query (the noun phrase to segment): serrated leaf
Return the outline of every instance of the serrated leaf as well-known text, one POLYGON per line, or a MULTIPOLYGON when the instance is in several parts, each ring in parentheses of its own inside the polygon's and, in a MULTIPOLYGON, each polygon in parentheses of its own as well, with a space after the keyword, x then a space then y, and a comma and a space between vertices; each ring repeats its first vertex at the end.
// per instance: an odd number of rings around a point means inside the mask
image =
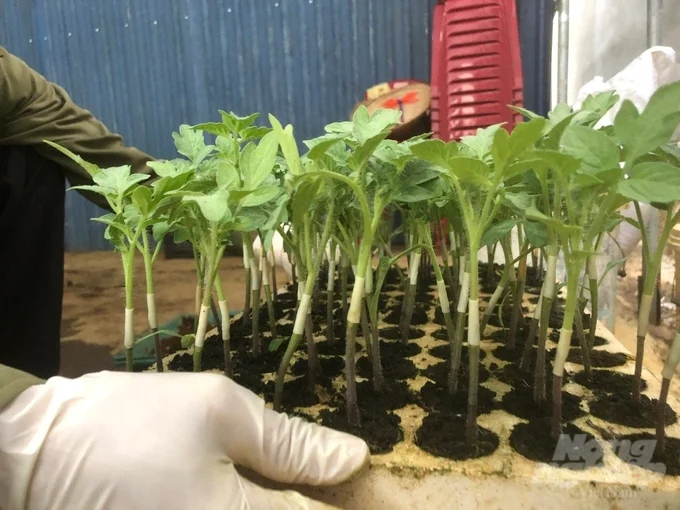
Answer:
POLYGON ((192 129, 189 125, 184 124, 179 127, 179 132, 173 132, 173 138, 177 151, 189 159, 195 168, 214 150, 214 145, 206 145, 203 132, 192 129))
POLYGON ((165 236, 171 231, 172 225, 166 221, 157 221, 152 226, 152 236, 156 242, 162 242, 165 236))
POLYGON ((367 140, 355 148, 349 160, 350 167, 358 169, 363 167, 368 161, 380 144, 385 138, 385 134, 383 133, 375 136, 367 140))
POLYGON ((192 129, 197 130, 203 131, 217 136, 227 136, 231 135, 231 131, 225 124, 217 122, 207 122, 192 126, 192 129))
POLYGON ((377 109, 371 115, 365 105, 361 105, 355 112, 353 118, 353 135, 360 145, 364 145, 370 140, 380 136, 384 139, 389 132, 390 128, 400 123, 401 116, 401 112, 390 109, 377 109))
POLYGON ((102 186, 94 185, 80 185, 78 186, 73 186, 67 189, 72 190, 76 190, 87 191, 99 194, 105 196, 114 194, 114 190, 110 188, 102 186))
POLYGON ((504 237, 516 226, 519 221, 518 217, 517 219, 511 219, 505 220, 492 224, 484 233, 481 240, 481 246, 493 245, 499 242, 504 237))
POLYGON ((458 155, 459 149, 456 142, 451 142, 447 143, 437 139, 431 139, 411 146, 411 150, 415 156, 443 168, 448 168, 451 160, 458 155))
POLYGON ((231 212, 228 205, 229 193, 223 189, 218 189, 212 194, 201 196, 187 196, 183 197, 183 201, 188 202, 193 202, 197 204, 201 213, 205 219, 211 222, 220 222, 228 220, 231 216, 231 212))
POLYGON ((160 177, 172 177, 178 174, 178 169, 174 162, 165 160, 166 161, 150 161, 146 164, 153 169, 155 174, 160 177))
POLYGON ((393 140, 383 140, 373 154, 377 159, 400 169, 404 167, 408 161, 414 158, 412 151, 406 143, 399 143, 393 140))
POLYGON ((338 143, 344 138, 343 135, 333 134, 326 134, 326 135, 305 141, 304 144, 310 149, 306 155, 309 158, 315 160, 319 159, 325 156, 328 150, 338 143))
POLYGON ((475 135, 462 137, 461 143, 470 149, 472 153, 482 160, 487 161, 490 155, 493 142, 497 131, 501 128, 502 124, 496 124, 482 129, 480 127, 475 135))
POLYGON ((457 178, 462 182, 489 187, 491 184, 488 177, 491 171, 488 165, 478 159, 463 157, 455 157, 450 160, 450 164, 448 169, 451 175, 457 178))
POLYGON ((561 139, 560 145, 564 152, 580 160, 583 171, 596 175, 600 171, 619 167, 620 157, 620 151, 618 146, 613 142, 609 136, 599 131, 586 127, 573 125, 566 129, 561 139))
POLYGON ((666 163, 658 162, 636 164, 632 169, 628 179, 620 180, 617 189, 620 194, 632 200, 647 203, 654 202, 664 204, 680 200, 680 168, 666 163))

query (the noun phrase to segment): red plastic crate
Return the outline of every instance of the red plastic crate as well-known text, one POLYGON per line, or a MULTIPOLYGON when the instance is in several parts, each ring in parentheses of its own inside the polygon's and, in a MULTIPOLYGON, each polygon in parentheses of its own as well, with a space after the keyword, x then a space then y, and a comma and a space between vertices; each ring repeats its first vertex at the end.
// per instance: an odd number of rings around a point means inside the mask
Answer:
POLYGON ((444 26, 444 5, 438 4, 434 10, 432 40, 431 91, 431 129, 435 138, 446 139, 446 122, 441 122, 441 119, 446 119, 446 101, 441 100, 442 96, 446 94, 445 65, 444 39, 445 35, 444 26))

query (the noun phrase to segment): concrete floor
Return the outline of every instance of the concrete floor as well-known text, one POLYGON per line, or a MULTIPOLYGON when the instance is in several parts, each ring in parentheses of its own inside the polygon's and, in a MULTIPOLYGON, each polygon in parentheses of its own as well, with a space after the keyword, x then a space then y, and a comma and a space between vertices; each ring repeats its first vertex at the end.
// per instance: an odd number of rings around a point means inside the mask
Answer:
MULTIPOLYGON (((123 333, 124 305, 124 289, 122 268, 119 254, 104 252, 67 253, 65 259, 65 277, 61 341, 62 363, 61 375, 75 377, 89 372, 114 368, 111 355, 121 348, 123 333)), ((165 259, 160 257, 155 266, 155 286, 158 320, 161 325, 181 314, 193 313, 196 279, 193 259, 165 259)), ((225 257, 221 263, 220 272, 230 309, 242 309, 245 297, 245 274, 243 270, 241 257, 225 257)), ((144 270, 142 260, 138 257, 134 283, 135 303, 135 333, 141 333, 147 329, 144 270)), ((286 282, 286 272, 277 271, 277 283, 286 282)))

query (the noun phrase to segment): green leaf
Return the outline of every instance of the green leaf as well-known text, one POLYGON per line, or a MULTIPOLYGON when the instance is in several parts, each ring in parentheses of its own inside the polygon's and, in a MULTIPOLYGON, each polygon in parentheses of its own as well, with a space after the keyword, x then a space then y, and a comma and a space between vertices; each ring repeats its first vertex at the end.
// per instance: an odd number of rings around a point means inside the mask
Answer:
POLYGON ((281 192, 280 188, 273 186, 264 186, 255 189, 245 197, 241 203, 242 207, 253 207, 262 205, 276 198, 281 192))
POLYGON ((478 129, 476 134, 472 136, 462 136, 461 143, 470 149, 474 155, 481 159, 486 161, 491 152, 491 150, 496 133, 501 128, 502 124, 496 124, 483 129, 482 128, 478 129))
POLYGON ((278 336, 271 341, 268 348, 270 353, 271 352, 276 352, 287 338, 280 336, 278 336))
POLYGON ((303 142, 310 149, 307 154, 307 157, 314 160, 317 160, 325 156, 329 149, 340 142, 344 138, 342 135, 334 134, 328 134, 306 141, 303 142))
POLYGON ((266 222, 268 218, 267 214, 259 208, 244 208, 235 219, 233 226, 235 231, 244 232, 254 232, 263 226, 266 222))
POLYGON ((194 344, 195 340, 195 334, 187 334, 183 336, 182 336, 180 341, 181 343, 182 348, 187 349, 191 348, 194 344))
POLYGON ((303 172, 298 149, 293 134, 293 127, 289 125, 284 129, 279 122, 273 115, 269 115, 269 119, 279 145, 280 146, 289 169, 293 175, 301 175, 303 172))
POLYGON ((173 137, 177 151, 189 159, 193 164, 195 168, 214 150, 214 145, 206 145, 203 132, 192 129, 189 125, 184 124, 179 127, 179 132, 174 132, 173 137))
POLYGON ((423 187, 414 185, 403 188, 397 192, 394 198, 395 202, 410 203, 422 202, 434 198, 435 193, 428 189, 423 187))
POLYGON ((458 144, 454 141, 447 143, 437 139, 433 139, 418 143, 412 146, 411 150, 415 156, 443 168, 449 168, 450 162, 453 158, 457 156, 459 151, 458 144))
POLYGON ((140 186, 135 188, 131 194, 132 203, 139 213, 143 215, 147 215, 151 212, 152 192, 148 187, 144 186, 140 186))
POLYGON ((156 242, 162 242, 164 238, 171 229, 172 225, 166 221, 160 221, 152 224, 152 236, 156 242))
POLYGON ((668 142, 680 121, 680 82, 675 82, 659 88, 652 96, 643 112, 639 113, 633 103, 629 100, 624 101, 615 119, 614 125, 616 135, 620 140, 626 152, 626 161, 629 165, 638 158, 668 142))
POLYGON ((491 148, 491 152, 496 171, 503 171, 512 155, 510 144, 510 136, 504 128, 500 128, 495 133, 491 148))
POLYGON ((579 227, 564 224, 563 222, 555 218, 544 214, 533 206, 532 206, 525 211, 525 217, 531 220, 540 222, 560 233, 567 234, 573 233, 581 229, 577 228, 579 227))
POLYGON ((241 170, 244 181, 244 187, 248 189, 255 189, 271 174, 275 163, 278 147, 277 137, 276 133, 272 132, 266 135, 262 138, 257 146, 252 152, 251 157, 246 160, 241 162, 241 170))
POLYGON ((618 192, 625 197, 639 202, 650 203, 654 202, 665 204, 680 200, 680 168, 666 163, 658 162, 649 162, 635 165, 631 171, 629 178, 620 181, 617 188, 618 192))
POLYGON ((531 221, 525 221, 523 224, 525 234, 530 244, 537 249, 547 245, 549 241, 547 226, 543 223, 531 221))
POLYGON ((508 105, 509 108, 514 111, 521 114, 525 117, 529 119, 533 119, 544 118, 539 115, 524 108, 515 106, 513 105, 508 105))
POLYGON ((93 176, 94 182, 101 186, 110 188, 119 196, 124 196, 128 190, 137 184, 151 177, 145 174, 130 174, 131 170, 130 165, 107 168, 100 173, 93 176))
POLYGON ((620 151, 618 146, 605 133, 586 127, 573 125, 566 129, 561 139, 561 147, 564 152, 572 156, 581 160, 581 166, 584 171, 595 174, 600 171, 619 167, 620 157, 620 151))
POLYGON ((522 212, 533 204, 533 201, 529 194, 525 192, 511 193, 506 193, 504 196, 504 202, 508 203, 518 211, 522 212))
POLYGON ((192 125, 192 129, 202 131, 218 136, 231 136, 231 131, 228 126, 222 123, 218 122, 209 122, 207 123, 203 123, 193 126, 192 125))
POLYGON ((380 136, 384 139, 392 127, 400 123, 401 116, 401 112, 391 109, 379 109, 370 114, 366 106, 362 105, 355 111, 353 118, 353 134, 360 145, 364 145, 370 140, 380 136))
POLYGON ((309 208, 319 192, 322 184, 321 180, 317 178, 310 178, 302 181, 298 186, 295 194, 293 198, 293 224, 297 226, 302 225, 304 216, 308 214, 309 208))
POLYGON ((173 177, 181 173, 180 170, 174 162, 166 160, 164 161, 150 161, 146 164, 153 169, 155 174, 160 177, 173 177))
POLYGON ((579 169, 581 163, 577 158, 560 152, 555 150, 541 149, 533 152, 532 156, 542 160, 544 168, 551 169, 557 172, 563 179, 567 179, 572 174, 579 169))
POLYGON ((260 139, 272 131, 272 129, 264 126, 251 126, 246 128, 241 131, 241 141, 247 141, 251 140, 260 139))
POLYGON ((218 160, 216 171, 216 183, 219 188, 230 189, 236 187, 240 184, 240 179, 239 174, 235 166, 227 160, 218 160))
POLYGON ((481 246, 487 246, 496 244, 514 228, 519 221, 519 219, 509 219, 492 224, 484 233, 481 240, 481 246))
POLYGON ((404 167, 408 161, 414 158, 412 151, 406 143, 399 143, 393 140, 383 140, 382 142, 374 152, 374 156, 381 161, 394 166, 400 169, 404 167))
POLYGON ((255 113, 245 117, 240 116, 232 112, 227 112, 219 109, 220 116, 221 114, 222 123, 228 127, 234 135, 239 134, 251 126, 259 117, 259 113, 255 113))
POLYGON ((512 156, 518 157, 527 149, 535 144, 542 138, 545 127, 547 123, 546 119, 539 117, 526 122, 520 123, 515 126, 509 139, 509 149, 512 156))
POLYGON ((522 174, 529 170, 539 167, 543 164, 543 160, 539 159, 530 159, 526 160, 522 160, 512 164, 507 167, 504 173, 504 178, 506 181, 514 177, 522 174))
POLYGON ((491 184, 488 177, 491 170, 484 162, 478 159, 463 157, 456 157, 451 159, 448 169, 451 174, 462 182, 489 187, 491 184))
POLYGON ((201 213, 205 219, 211 222, 219 222, 227 220, 231 217, 231 212, 228 206, 229 193, 223 189, 219 189, 211 194, 203 196, 187 196, 183 197, 183 201, 188 202, 193 202, 197 204, 201 213))
POLYGON ((349 161, 350 167, 358 169, 363 167, 367 162, 374 152, 385 138, 385 134, 380 134, 367 140, 363 143, 355 148, 353 153, 349 161))
POLYGON ((47 140, 42 141, 57 150, 71 159, 83 168, 92 177, 103 171, 96 165, 88 162, 68 149, 56 143, 47 140))
POLYGON ((69 188, 69 190, 76 190, 87 191, 99 194, 105 196, 114 194, 114 190, 110 188, 96 185, 82 185, 78 186, 74 186, 69 188))

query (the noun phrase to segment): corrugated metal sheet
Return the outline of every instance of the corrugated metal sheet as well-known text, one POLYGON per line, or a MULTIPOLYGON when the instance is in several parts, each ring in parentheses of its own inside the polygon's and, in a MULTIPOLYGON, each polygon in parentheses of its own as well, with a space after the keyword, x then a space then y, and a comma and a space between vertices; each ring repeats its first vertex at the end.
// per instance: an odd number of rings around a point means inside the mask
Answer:
MULTIPOLYGON (((431 17, 435 0, 113 0, 102 2, 87 0, 0 0, 0 43, 52 80, 66 88, 76 102, 87 108, 113 130, 122 134, 127 142, 161 159, 175 155, 170 132, 182 123, 195 123, 217 118, 218 108, 244 113, 272 113, 285 123, 293 123, 301 140, 319 135, 326 123, 345 118, 365 89, 380 81, 403 78, 429 79, 431 17)), ((110 249, 102 235, 102 227, 88 220, 101 212, 74 192, 67 193, 66 245, 68 250, 110 249)), ((522 29, 525 70, 541 71, 535 68, 536 46, 546 39, 532 28, 550 0, 518 1, 522 29)), ((525 79, 525 96, 541 96, 540 84, 532 94, 532 81, 525 79)))
MULTIPOLYGON (((160 158, 174 155, 170 132, 182 123, 194 123, 217 118, 217 109, 274 114, 284 122, 293 124, 301 139, 318 135, 326 123, 345 118, 366 88, 382 80, 409 77, 428 80, 431 16, 434 0, 114 0, 103 2, 88 0, 0 0, 0 43, 48 77, 67 89, 76 102, 87 108, 112 129, 122 134, 127 142, 160 158)), ((101 227, 88 222, 99 211, 74 192, 68 193, 66 234, 67 250, 109 249, 101 234, 101 227)))

